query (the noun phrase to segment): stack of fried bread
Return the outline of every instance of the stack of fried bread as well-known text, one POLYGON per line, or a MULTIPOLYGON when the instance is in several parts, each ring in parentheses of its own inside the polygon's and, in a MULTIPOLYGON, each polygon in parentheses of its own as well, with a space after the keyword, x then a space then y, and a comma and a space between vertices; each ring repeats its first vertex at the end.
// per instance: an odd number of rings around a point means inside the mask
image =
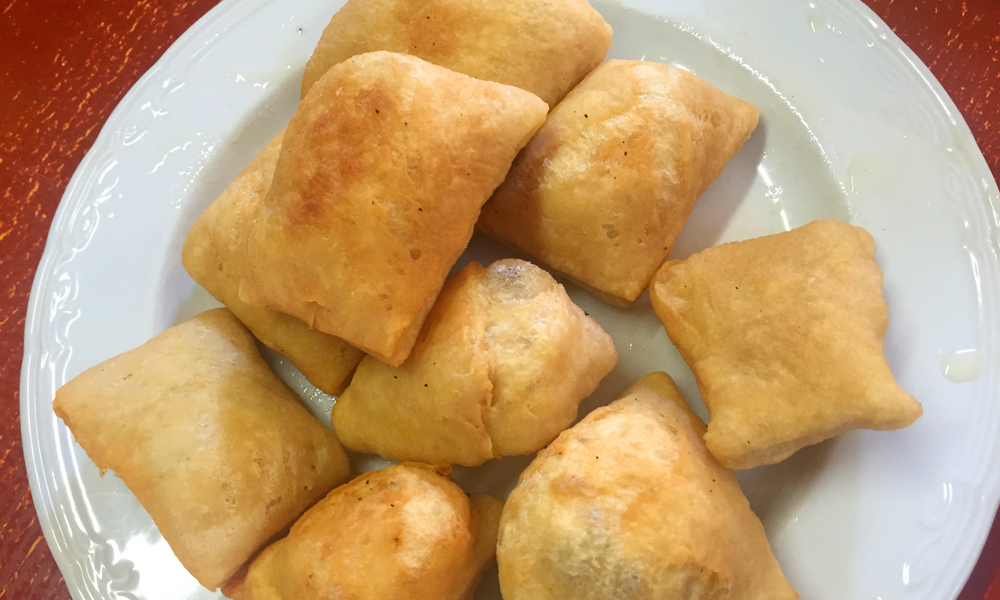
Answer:
POLYGON ((78 375, 57 392, 53 407, 98 468, 113 470, 134 492, 182 564, 204 586, 238 600, 468 600, 495 558, 505 599, 797 599, 732 471, 777 462, 806 446, 855 428, 891 429, 909 426, 921 413, 920 405, 895 382, 881 350, 888 319, 872 236, 846 223, 823 221, 777 235, 713 247, 680 262, 666 260, 693 207, 757 127, 758 110, 686 71, 653 62, 605 60, 612 30, 585 0, 516 0, 485 4, 468 0, 349 0, 332 18, 305 69, 298 112, 191 226, 180 257, 190 276, 222 304, 78 375), (668 374, 651 373, 574 425, 580 407, 618 363, 614 339, 573 301, 552 273, 565 277, 606 302, 625 307, 647 289, 670 338, 693 371, 711 417, 707 428, 689 408, 668 374), (508 499, 466 494, 451 477, 451 465, 474 467, 504 456, 537 454, 508 499), (284 355, 319 390, 338 397, 327 425, 316 420, 260 357, 254 339, 284 355), (476 227, 539 262, 509 258, 454 270, 476 227), (353 474, 343 447, 401 462, 385 469, 353 474))

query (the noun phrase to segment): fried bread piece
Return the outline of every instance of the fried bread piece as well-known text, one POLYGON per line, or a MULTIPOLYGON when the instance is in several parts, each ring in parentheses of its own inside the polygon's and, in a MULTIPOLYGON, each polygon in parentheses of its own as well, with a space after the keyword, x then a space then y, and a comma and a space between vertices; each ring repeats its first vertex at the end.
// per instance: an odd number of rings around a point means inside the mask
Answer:
POLYGON ((307 412, 298 399, 267 367, 257 350, 252 336, 227 309, 214 309, 167 330, 141 346, 85 371, 57 390, 53 408, 98 468, 113 470, 138 498, 181 563, 205 587, 215 591, 266 542, 348 476, 348 459, 333 434, 307 412))
POLYGON ((307 513, 293 526, 288 536, 272 544, 253 561, 245 576, 234 578, 223 591, 233 600, 381 600, 391 598, 418 600, 469 600, 495 554, 497 526, 503 502, 491 496, 468 496, 445 475, 425 465, 405 464, 365 473, 331 493, 307 513))
POLYGON ((484 207, 477 226, 483 231, 511 244, 584 285, 604 300, 625 307, 645 289, 670 251, 698 199, 747 140, 757 125, 758 113, 754 107, 724 93, 689 72, 650 62, 614 60, 601 64, 554 109, 544 125, 517 158, 506 180, 484 207))
POLYGON ((353 57, 331 68, 311 90, 288 125, 270 190, 246 238, 247 252, 240 269, 240 298, 249 304, 286 312, 395 366, 405 359, 448 272, 468 243, 481 206, 504 177, 515 155, 541 124, 547 111, 545 104, 530 93, 509 86, 477 80, 408 55, 378 52, 353 57))
POLYGON ((791 231, 710 248, 681 261, 668 261, 656 275, 650 289, 653 306, 673 343, 694 373, 710 418, 705 440, 711 452, 727 467, 740 469, 782 461, 797 450, 855 428, 886 430, 907 427, 923 413, 920 404, 897 384, 883 355, 883 342, 888 323, 888 310, 882 295, 883 275, 875 261, 874 240, 864 229, 837 221, 816 221, 791 231))
POLYGON ((357 54, 381 50, 411 54, 433 63, 476 78, 506 84, 532 92, 552 107, 604 59, 612 41, 612 29, 586 0, 506 0, 502 2, 484 2, 480 0, 349 0, 331 19, 305 69, 302 86, 303 97, 321 76, 333 66, 357 54))
POLYGON ((593 392, 618 361, 611 336, 572 302, 561 285, 543 270, 525 261, 505 259, 484 267, 472 262, 448 281, 425 324, 411 357, 399 367, 391 367, 370 356, 363 360, 351 384, 333 407, 332 424, 340 439, 352 449, 402 460, 415 460, 431 464, 458 464, 474 466, 496 457, 534 453, 546 445, 575 420, 580 402, 593 392))
POLYGON ((798 596, 786 580, 770 548, 763 527, 743 495, 733 472, 721 466, 704 447, 702 421, 689 409, 669 375, 654 372, 640 379, 611 405, 597 409, 543 450, 522 474, 502 513, 497 553, 501 590, 505 600, 655 600, 681 598, 710 598, 718 600, 795 600, 798 596))

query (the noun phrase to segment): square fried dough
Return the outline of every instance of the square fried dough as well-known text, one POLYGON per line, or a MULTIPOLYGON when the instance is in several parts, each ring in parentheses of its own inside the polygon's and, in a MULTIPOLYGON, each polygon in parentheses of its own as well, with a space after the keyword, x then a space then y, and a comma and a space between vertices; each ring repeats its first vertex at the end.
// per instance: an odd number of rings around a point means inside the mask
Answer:
POLYGON ((554 109, 544 125, 517 158, 506 180, 484 207, 478 223, 480 229, 519 248, 544 263, 578 281, 605 301, 624 306, 636 298, 645 288, 670 251, 698 199, 747 140, 757 125, 758 112, 753 106, 724 93, 689 72, 650 62, 614 60, 601 64, 554 109))
POLYGON ((372 357, 365 357, 350 385, 331 411, 333 428, 348 448, 389 458, 429 463, 475 466, 493 458, 534 453, 550 442, 576 418, 579 404, 593 392, 618 361, 611 336, 572 302, 563 287, 542 269, 522 260, 504 259, 483 267, 474 261, 447 281, 408 360, 394 368, 372 357))
POLYGON ((305 68, 302 85, 303 97, 319 78, 334 65, 358 54, 381 50, 414 55, 430 62, 479 79, 506 84, 532 92, 552 107, 604 59, 612 41, 612 29, 586 0, 508 0, 485 3, 481 0, 349 0, 332 18, 305 68))
POLYGON ((704 424, 688 407, 670 377, 664 373, 651 373, 638 380, 611 405, 596 409, 542 451, 522 474, 502 513, 497 551, 501 592, 505 600, 665 600, 696 599, 731 600, 797 600, 769 546, 763 526, 752 511, 732 471, 718 464, 703 444, 704 424))
POLYGON ((273 543, 255 559, 244 576, 236 576, 223 590, 233 600, 469 600, 485 570, 495 557, 497 528, 503 502, 493 496, 479 495, 469 497, 448 477, 449 471, 437 472, 430 467, 410 463, 365 473, 332 492, 298 520, 286 537, 273 543))
POLYGON ((270 187, 284 135, 284 130, 271 140, 203 213, 188 232, 182 251, 182 263, 192 278, 238 317, 261 342, 285 356, 313 385, 329 395, 340 395, 364 353, 336 337, 314 329, 301 320, 281 312, 248 304, 239 298, 239 268, 246 251, 246 236, 270 187))
POLYGON ((875 261, 874 239, 863 229, 838 221, 817 221, 788 232, 709 248, 683 261, 668 261, 656 275, 650 289, 653 306, 671 339, 695 375, 711 420, 705 437, 709 449, 727 467, 740 469, 779 462, 799 449, 856 428, 890 430, 908 426, 923 413, 920 404, 897 384, 883 355, 883 342, 888 323, 888 310, 882 295, 883 275, 875 261))
POLYGON ((227 309, 214 309, 167 330, 140 346, 81 373, 57 391, 53 408, 97 467, 114 471, 138 498, 181 563, 205 587, 214 591, 233 575, 255 552, 349 474, 347 457, 332 433, 308 413, 296 396, 271 372, 258 353, 253 337, 227 309))
POLYGON ((423 322, 448 273, 468 243, 481 207, 504 177, 516 153, 543 122, 548 108, 538 97, 515 87, 474 79, 408 55, 378 52, 356 56, 334 66, 310 90, 287 128, 270 190, 246 238, 247 251, 241 267, 240 298, 250 304, 288 313, 395 366, 407 357, 423 322))

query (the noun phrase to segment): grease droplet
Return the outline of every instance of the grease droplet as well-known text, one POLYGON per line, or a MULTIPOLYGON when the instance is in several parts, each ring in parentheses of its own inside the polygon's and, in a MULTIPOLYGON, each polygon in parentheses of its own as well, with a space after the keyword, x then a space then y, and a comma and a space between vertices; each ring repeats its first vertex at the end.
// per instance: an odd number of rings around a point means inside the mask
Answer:
POLYGON ((981 357, 976 349, 966 349, 953 352, 944 357, 940 367, 942 375, 950 381, 957 383, 962 383, 971 381, 975 379, 980 375, 982 368, 982 361, 981 357))
POLYGON ((828 27, 825 13, 822 9, 817 7, 814 3, 809 3, 809 9, 807 16, 807 23, 814 33, 826 26, 828 27))

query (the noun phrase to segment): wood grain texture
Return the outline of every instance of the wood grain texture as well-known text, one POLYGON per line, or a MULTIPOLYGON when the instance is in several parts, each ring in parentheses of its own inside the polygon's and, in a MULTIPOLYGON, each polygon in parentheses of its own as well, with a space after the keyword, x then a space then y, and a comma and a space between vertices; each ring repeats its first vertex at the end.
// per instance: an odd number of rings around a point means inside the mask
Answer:
POLYGON ((25 312, 32 281, 56 207, 76 167, 119 100, 170 44, 218 0, 0 0, 0 235, 0 598, 7 600, 64 599, 70 598, 45 542, 32 505, 23 460, 18 419, 19 385, 25 312))
MULTIPOLYGON (((182 32, 215 4, 213 0, 0 0, 0 267, 0 600, 65 600, 70 597, 43 538, 31 502, 23 460, 18 419, 18 394, 25 313, 31 284, 53 213, 72 174, 120 98, 182 32)), ((965 116, 995 176, 1000 176, 1000 1, 991 0, 865 0, 934 72, 965 116)), ((1000 525, 995 524, 984 553, 960 599, 964 600, 1000 600, 1000 525)))
POLYGON ((948 92, 970 126, 995 178, 1000 180, 1000 2, 996 0, 866 0, 866 2, 921 59, 930 69, 948 92))

